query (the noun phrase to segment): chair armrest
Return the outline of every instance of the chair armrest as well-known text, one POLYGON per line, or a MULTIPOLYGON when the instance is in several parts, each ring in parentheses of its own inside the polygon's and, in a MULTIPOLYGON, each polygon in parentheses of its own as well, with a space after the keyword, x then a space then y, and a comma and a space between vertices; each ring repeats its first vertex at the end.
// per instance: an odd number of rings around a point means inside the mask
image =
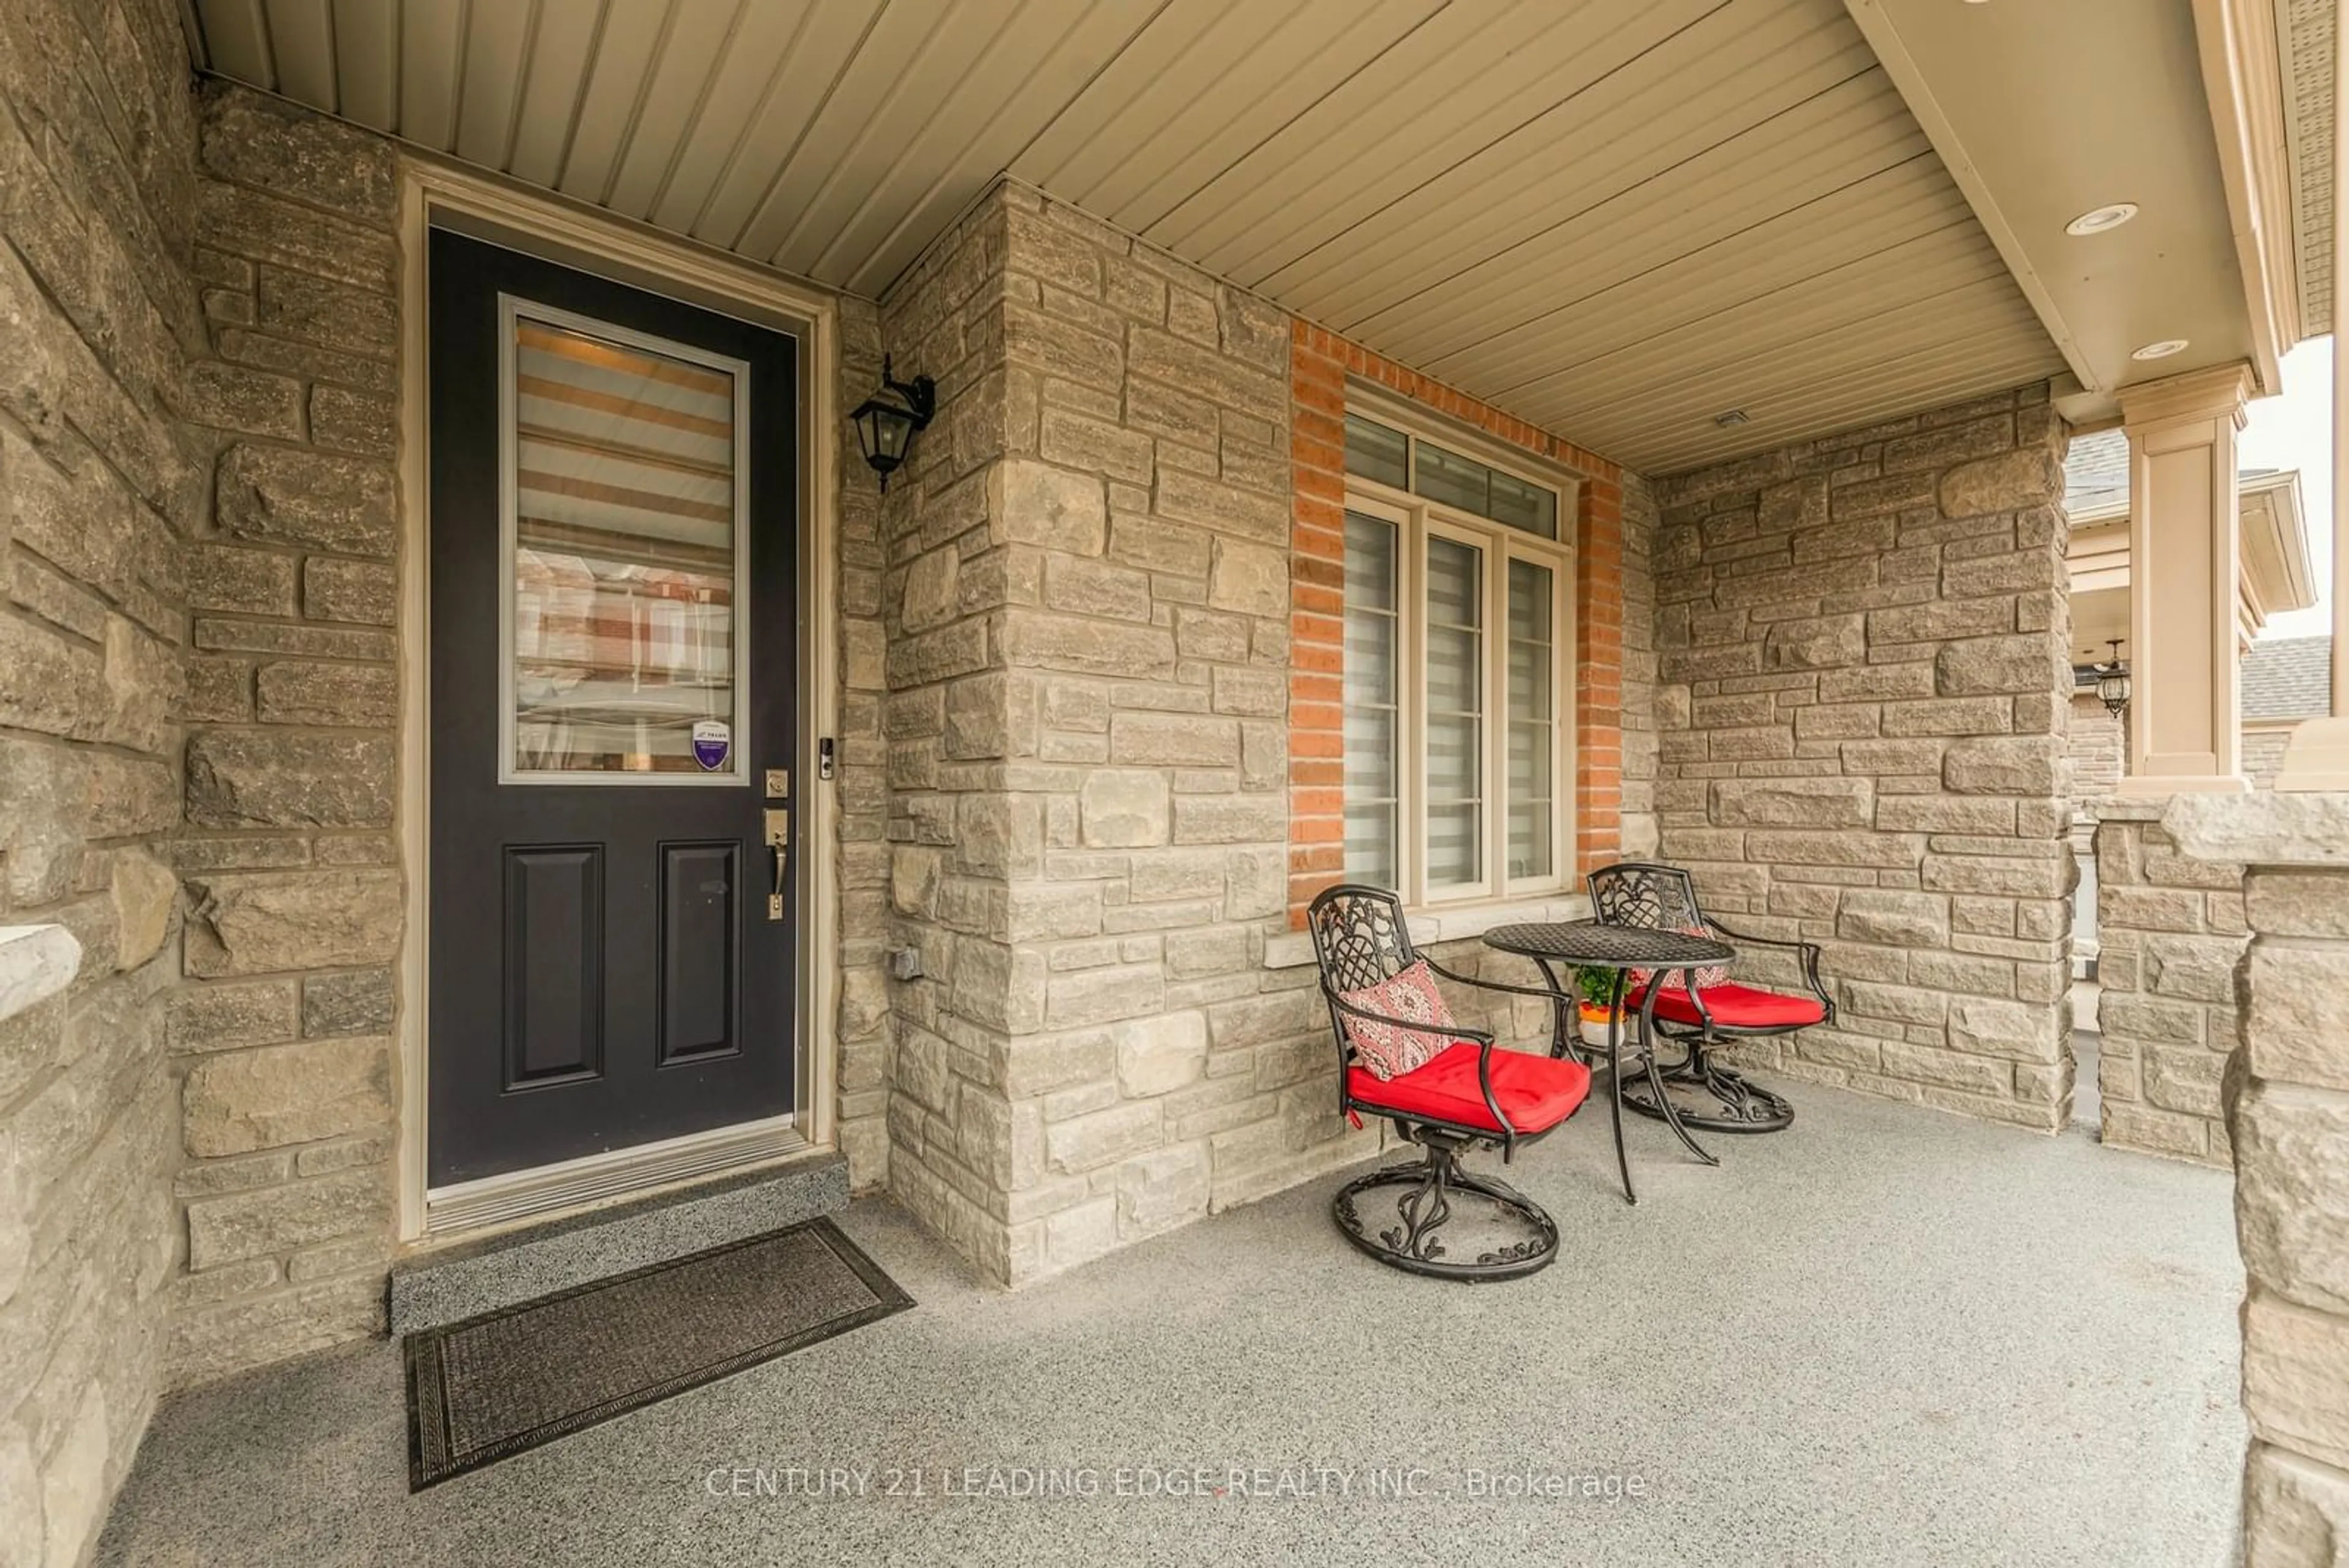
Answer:
POLYGON ((1495 1037, 1492 1033, 1457 1024, 1434 1026, 1422 1020, 1408 1020, 1379 1013, 1349 1002, 1325 988, 1323 993, 1330 1005, 1340 1013, 1385 1024, 1413 1033, 1477 1042, 1489 1048, 1495 1037))
POLYGON ((1425 960, 1432 972, 1444 978, 1467 986, 1539 998, 1555 1002, 1561 998, 1561 993, 1547 987, 1526 986, 1481 979, 1456 972, 1431 960, 1425 960))
POLYGON ((1826 1011, 1827 1023, 1833 1023, 1835 1013, 1835 1003, 1818 973, 1822 950, 1818 944, 1805 940, 1764 938, 1740 932, 1715 918, 1707 915, 1706 922, 1724 937, 1741 944, 1771 946, 1796 951, 1800 956, 1806 987, 1821 1002, 1826 1011))
POLYGON ((1480 1092, 1502 1135, 1505 1149, 1513 1151, 1516 1134, 1495 1096, 1490 1075, 1490 1059, 1495 1047, 1495 1035, 1490 1032, 1455 1025, 1436 1029, 1421 1021, 1401 1019, 1381 1014, 1345 1001, 1325 986, 1322 994, 1337 1012, 1387 1024, 1411 1033, 1473 1042, 1479 1046, 1478 1075, 1480 1092))

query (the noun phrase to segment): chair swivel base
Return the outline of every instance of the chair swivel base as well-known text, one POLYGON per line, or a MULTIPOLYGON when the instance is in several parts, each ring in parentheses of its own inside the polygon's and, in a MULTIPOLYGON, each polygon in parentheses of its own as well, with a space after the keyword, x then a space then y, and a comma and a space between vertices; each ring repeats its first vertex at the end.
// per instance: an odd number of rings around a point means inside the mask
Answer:
POLYGON ((1347 1183, 1333 1199, 1332 1212, 1340 1232, 1359 1250, 1391 1267, 1427 1276, 1472 1282, 1491 1282, 1525 1277, 1546 1268, 1557 1255, 1560 1237, 1555 1221, 1537 1204, 1505 1183, 1461 1170, 1458 1148, 1430 1144, 1426 1159, 1389 1166, 1347 1183), (1516 1237, 1463 1258, 1451 1256, 1441 1234, 1454 1216, 1453 1199, 1463 1194, 1480 1199, 1506 1217, 1516 1237), (1395 1223, 1374 1228, 1364 1220, 1356 1205, 1357 1196, 1380 1189, 1404 1189, 1394 1210, 1395 1223))
MULTIPOLYGON (((1718 1064, 1701 1046, 1692 1045, 1680 1064, 1658 1064, 1658 1075, 1668 1096, 1676 1088, 1689 1092, 1673 1096, 1672 1106, 1681 1124, 1698 1130, 1726 1133, 1767 1133, 1785 1129, 1795 1119, 1794 1106, 1781 1096, 1753 1083, 1735 1070, 1718 1064)), ((1656 1119, 1664 1118, 1646 1075, 1625 1075, 1621 1100, 1626 1108, 1656 1119)))

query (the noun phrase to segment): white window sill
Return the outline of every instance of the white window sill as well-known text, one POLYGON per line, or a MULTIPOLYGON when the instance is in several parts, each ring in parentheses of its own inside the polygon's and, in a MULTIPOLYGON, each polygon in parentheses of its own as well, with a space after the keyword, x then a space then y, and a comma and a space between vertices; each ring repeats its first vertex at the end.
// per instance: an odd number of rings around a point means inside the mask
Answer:
MULTIPOLYGON (((1573 920, 1589 918, 1591 910, 1588 897, 1579 892, 1547 895, 1537 898, 1479 902, 1406 911, 1407 927, 1413 944, 1422 947, 1477 938, 1492 929, 1511 923, 1573 920)), ((1309 966, 1316 961, 1309 932, 1291 932, 1268 940, 1264 967, 1274 970, 1309 966)))

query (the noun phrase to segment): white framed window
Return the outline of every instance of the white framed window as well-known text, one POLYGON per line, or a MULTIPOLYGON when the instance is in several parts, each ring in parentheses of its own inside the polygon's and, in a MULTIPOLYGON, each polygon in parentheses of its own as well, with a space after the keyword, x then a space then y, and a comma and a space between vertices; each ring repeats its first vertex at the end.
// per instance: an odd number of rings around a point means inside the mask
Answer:
POLYGON ((1347 878, 1395 888, 1411 906, 1546 892, 1564 888, 1570 868, 1572 576, 1572 481, 1506 468, 1445 440, 1358 412, 1347 416, 1344 586, 1345 872, 1347 878))

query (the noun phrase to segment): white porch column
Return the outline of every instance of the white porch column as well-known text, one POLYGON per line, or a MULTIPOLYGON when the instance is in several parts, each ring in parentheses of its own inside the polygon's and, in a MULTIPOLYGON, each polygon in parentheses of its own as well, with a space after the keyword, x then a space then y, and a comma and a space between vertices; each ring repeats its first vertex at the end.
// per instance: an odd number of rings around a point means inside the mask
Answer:
MULTIPOLYGON (((2349 791, 2349 351, 2344 351, 2344 315, 2340 262, 2336 259, 2333 311, 2333 431, 2331 717, 2302 722, 2293 733, 2275 786, 2282 791, 2349 791)), ((2349 117, 2334 113, 2333 257, 2349 256, 2349 117)), ((2349 79, 2349 27, 2336 25, 2335 83, 2349 79)))
POLYGON ((2240 767, 2240 672, 2237 637, 2240 563, 2236 441, 2251 382, 2250 366, 2238 362, 2122 390, 2120 398, 2131 456, 2131 599, 2129 769, 2119 787, 2122 794, 2166 795, 2182 791, 2241 792, 2251 788, 2240 767))

